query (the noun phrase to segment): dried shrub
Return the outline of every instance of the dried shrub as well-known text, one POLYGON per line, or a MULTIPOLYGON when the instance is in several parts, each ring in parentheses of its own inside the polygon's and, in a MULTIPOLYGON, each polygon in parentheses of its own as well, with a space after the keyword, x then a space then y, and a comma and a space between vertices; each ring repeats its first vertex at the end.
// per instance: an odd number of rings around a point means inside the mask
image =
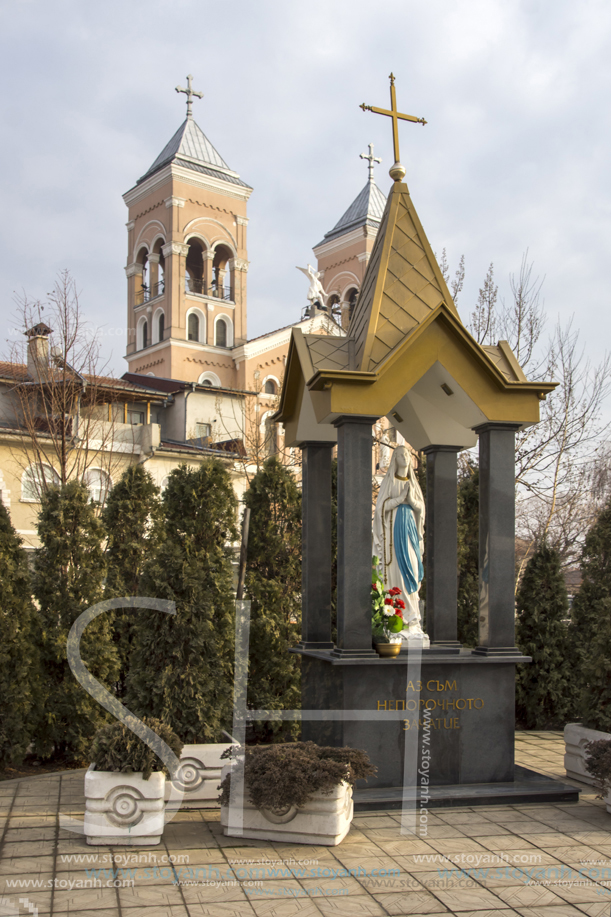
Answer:
MULTIPOLYGON (((364 751, 351 748, 320 747, 312 742, 293 743, 246 747, 245 758, 235 765, 233 771, 238 775, 245 772, 245 789, 251 803, 258 808, 281 810, 294 806, 302 807, 318 792, 329 794, 344 781, 354 786, 357 780, 374 776, 377 771, 364 751)), ((231 774, 227 774, 221 784, 220 804, 229 805, 231 774)), ((234 747, 224 753, 224 757, 234 757, 238 749, 234 747)))
POLYGON ((599 798, 603 798, 611 789, 611 740, 597 740, 586 744, 585 748, 588 756, 585 761, 586 770, 595 778, 595 785, 599 792, 599 798))
MULTIPOLYGON (((161 771, 169 777, 169 772, 152 749, 125 725, 117 721, 100 729, 96 732, 90 751, 90 760, 98 771, 107 771, 124 773, 143 772, 143 779, 148 780, 152 773, 161 771)), ((143 717, 141 721, 159 736, 179 759, 184 744, 171 728, 156 718, 143 717)))

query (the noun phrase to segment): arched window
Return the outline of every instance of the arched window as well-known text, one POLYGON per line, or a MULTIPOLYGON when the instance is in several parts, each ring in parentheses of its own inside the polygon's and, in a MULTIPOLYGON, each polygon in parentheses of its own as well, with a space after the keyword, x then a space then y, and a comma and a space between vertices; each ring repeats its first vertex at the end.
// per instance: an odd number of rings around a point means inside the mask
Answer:
POLYGON ((222 317, 216 320, 215 331, 215 345, 221 347, 227 347, 227 323, 222 317))
POLYGON ((148 321, 144 320, 142 324, 142 349, 147 348, 149 342, 148 339, 148 321))
POLYGON ((276 388, 276 382, 270 379, 265 382, 264 387, 264 393, 273 395, 276 394, 277 389, 276 388))
POLYGON ((204 246, 200 240, 193 238, 188 241, 188 250, 185 264, 186 276, 185 274, 186 288, 186 292, 198 294, 206 294, 204 281, 203 268, 203 260, 204 246))
POLYGON ((105 503, 112 486, 112 482, 110 476, 102 470, 97 468, 92 468, 86 471, 83 480, 88 490, 92 502, 103 505, 105 503))
POLYGON ((159 342, 163 341, 164 337, 165 327, 165 316, 163 312, 161 312, 158 319, 158 338, 159 342))
POLYGON ((45 465, 31 465, 24 473, 22 477, 21 500, 24 502, 40 502, 42 493, 50 486, 59 485, 60 481, 59 475, 51 466, 45 465))
POLYGON ((345 298, 348 304, 348 312, 349 320, 352 316, 353 312, 357 299, 358 295, 358 289, 352 288, 345 294, 345 298))
POLYGON ((201 374, 198 380, 198 384, 206 386, 215 387, 221 387, 221 382, 218 376, 212 372, 208 371, 201 374))
POLYGON ((188 340, 193 341, 199 341, 199 316, 195 313, 190 313, 188 317, 188 340))

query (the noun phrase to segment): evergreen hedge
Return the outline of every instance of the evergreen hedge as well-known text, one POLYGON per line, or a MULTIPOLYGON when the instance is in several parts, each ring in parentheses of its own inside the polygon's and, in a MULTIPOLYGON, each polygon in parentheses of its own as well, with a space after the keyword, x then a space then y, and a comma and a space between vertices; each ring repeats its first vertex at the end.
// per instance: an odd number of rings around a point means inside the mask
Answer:
POLYGON ((544 542, 539 544, 527 564, 517 596, 517 617, 516 642, 523 654, 532 657, 532 663, 518 666, 516 674, 516 715, 518 723, 527 729, 563 728, 570 709, 573 680, 573 664, 569 650, 567 621, 569 613, 568 598, 558 552, 544 542))
MULTIPOLYGON (((244 499, 251 512, 247 562, 246 593, 252 603, 251 614, 248 698, 249 705, 257 709, 299 709, 301 701, 300 658, 287 651, 299 642, 301 635, 301 495, 290 470, 275 458, 269 458, 254 477, 244 499)), ((254 734, 259 739, 270 741, 297 735, 294 723, 254 723, 254 734)))
MULTIPOLYGON (((108 496, 102 516, 107 535, 106 557, 107 571, 105 597, 110 598, 140 595, 140 581, 147 559, 155 553, 159 543, 161 516, 161 506, 158 489, 151 476, 142 465, 133 465, 126 470, 108 496)), ((135 613, 116 611, 113 616, 113 631, 120 662, 120 671, 116 686, 116 694, 123 699, 125 694, 135 623, 135 613)))
MULTIPOLYGON (((33 591, 39 606, 37 629, 42 669, 42 700, 35 738, 35 751, 42 757, 58 756, 72 762, 84 762, 86 753, 95 732, 106 720, 106 713, 75 679, 67 663, 66 644, 71 626, 83 611, 103 599, 105 564, 103 548, 104 529, 89 498, 88 490, 81 482, 72 481, 59 487, 51 487, 42 496, 38 527, 40 546, 35 555, 33 578, 33 591)), ((112 637, 111 622, 107 615, 100 615, 86 629, 81 641, 81 655, 86 666, 96 679, 111 687, 118 676, 118 658, 112 637)))
POLYGON ((26 554, 22 547, 22 542, 12 526, 8 512, 0 501, 0 580, 2 595, 0 616, 0 767, 22 763, 31 738, 33 709, 40 686, 38 649, 34 642, 34 610, 31 599, 30 578, 26 554))
POLYGON ((177 608, 176 616, 150 611, 137 613, 130 671, 127 682, 126 704, 139 716, 153 716, 172 727, 184 743, 224 742, 223 729, 229 729, 232 719, 234 635, 235 608, 231 544, 238 538, 235 524, 237 505, 230 476, 221 460, 211 458, 196 469, 183 465, 172 472, 162 500, 164 515, 159 548, 146 564, 141 580, 140 595, 175 601, 177 608))

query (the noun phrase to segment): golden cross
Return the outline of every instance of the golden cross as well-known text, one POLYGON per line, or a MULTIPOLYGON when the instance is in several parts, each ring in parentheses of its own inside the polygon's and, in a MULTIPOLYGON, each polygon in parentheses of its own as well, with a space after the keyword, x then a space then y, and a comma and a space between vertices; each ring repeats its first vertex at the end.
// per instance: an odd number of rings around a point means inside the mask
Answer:
POLYGON ((367 105, 363 103, 359 107, 364 111, 369 111, 392 118, 394 156, 395 162, 390 171, 390 176, 396 180, 400 180, 405 176, 405 171, 400 164, 398 128, 398 119, 405 120, 424 125, 428 122, 424 119, 398 112, 396 103, 395 78, 391 72, 389 79, 390 79, 390 86, 391 108, 389 110, 367 105))
POLYGON ((187 117, 188 119, 192 118, 192 98, 196 97, 200 99, 203 98, 203 93, 192 90, 192 84, 193 76, 188 74, 187 79, 187 90, 179 86, 176 87, 176 92, 187 94, 187 117))

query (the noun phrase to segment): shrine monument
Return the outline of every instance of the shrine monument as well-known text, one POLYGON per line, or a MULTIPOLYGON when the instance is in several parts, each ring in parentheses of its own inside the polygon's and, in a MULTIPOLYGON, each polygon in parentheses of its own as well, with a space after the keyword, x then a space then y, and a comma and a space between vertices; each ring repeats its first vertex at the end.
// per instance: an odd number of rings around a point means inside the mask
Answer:
POLYGON ((391 109, 363 108, 392 118, 395 161, 389 172, 394 181, 346 336, 337 337, 309 334, 293 329, 277 420, 284 424, 287 446, 301 447, 303 458, 303 546, 302 641, 294 651, 302 655, 302 705, 304 710, 371 711, 367 719, 303 720, 303 739, 366 749, 379 774, 354 796, 358 809, 401 805, 406 730, 422 728, 422 710, 430 710, 430 805, 504 802, 577 800, 577 790, 514 765, 514 702, 516 665, 530 663, 515 645, 515 432, 539 421, 539 404, 554 387, 552 382, 528 381, 507 342, 481 347, 463 325, 413 204, 399 159, 398 120, 427 123, 397 111, 394 80, 391 74, 391 109), (372 424, 385 416, 413 448, 426 454, 426 627, 431 647, 418 650, 421 673, 416 684, 405 678, 411 650, 392 658, 380 658, 372 646, 371 601, 372 527, 372 424), (479 644, 474 650, 462 648, 457 639, 457 453, 478 444, 480 465, 479 644), (337 525, 337 640, 332 643, 331 494, 332 454, 336 445, 338 464, 337 525), (405 711, 405 718, 384 719, 386 711, 405 711))

